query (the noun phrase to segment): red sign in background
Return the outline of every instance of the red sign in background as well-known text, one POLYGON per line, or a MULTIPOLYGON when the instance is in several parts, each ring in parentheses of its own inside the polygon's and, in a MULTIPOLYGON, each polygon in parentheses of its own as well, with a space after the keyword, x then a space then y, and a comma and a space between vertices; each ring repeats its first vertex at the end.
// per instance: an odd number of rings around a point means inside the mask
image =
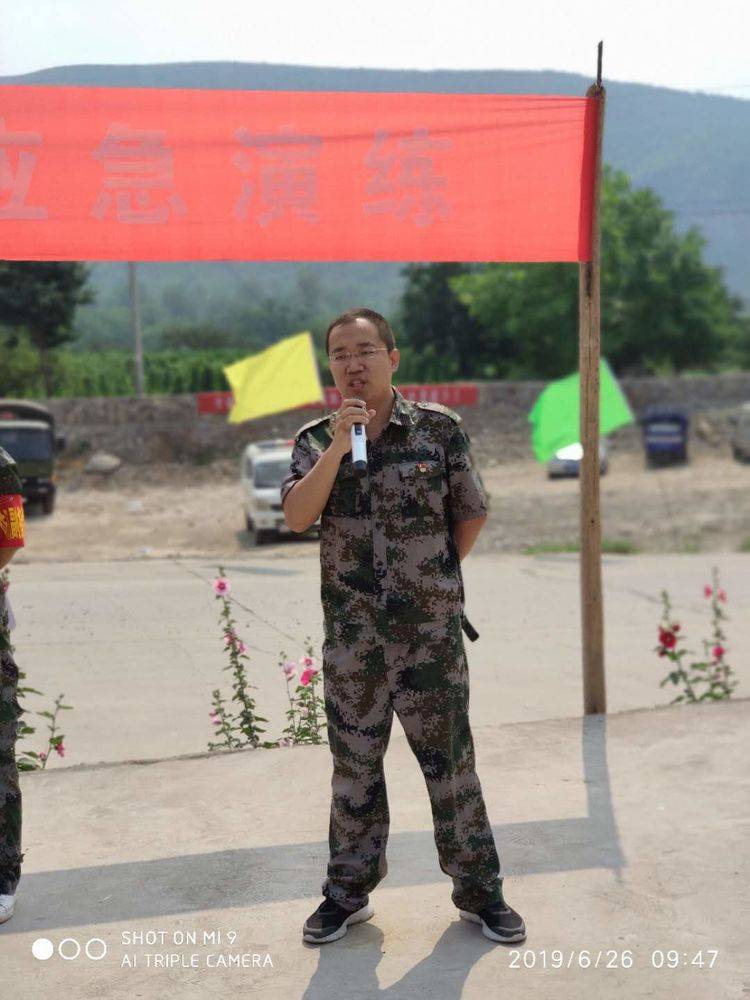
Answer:
POLYGON ((0 85, 0 258, 10 260, 211 260, 580 261, 589 259, 598 109, 596 98, 538 95, 258 91, 19 85, 0 85))
MULTIPOLYGON (((478 386, 474 383, 444 383, 442 384, 423 384, 399 385, 398 389, 405 398, 414 401, 426 401, 437 402, 450 407, 476 405, 478 401, 478 386)), ((232 393, 228 391, 206 392, 196 394, 197 410, 199 414, 227 414, 233 403, 232 393)), ((324 387, 325 404, 315 403, 294 408, 295 410, 320 409, 334 410, 340 405, 341 395, 335 387, 324 387)))

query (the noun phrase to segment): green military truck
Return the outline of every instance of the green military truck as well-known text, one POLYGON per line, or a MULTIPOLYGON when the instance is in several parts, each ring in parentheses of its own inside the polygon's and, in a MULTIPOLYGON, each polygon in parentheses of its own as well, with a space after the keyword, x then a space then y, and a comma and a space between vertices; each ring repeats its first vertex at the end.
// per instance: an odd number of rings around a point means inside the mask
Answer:
POLYGON ((56 493, 54 466, 56 454, 65 448, 65 437, 56 436, 54 416, 47 407, 33 401, 0 398, 0 446, 12 456, 16 463, 22 483, 24 499, 28 502, 40 502, 46 514, 53 513, 56 493))

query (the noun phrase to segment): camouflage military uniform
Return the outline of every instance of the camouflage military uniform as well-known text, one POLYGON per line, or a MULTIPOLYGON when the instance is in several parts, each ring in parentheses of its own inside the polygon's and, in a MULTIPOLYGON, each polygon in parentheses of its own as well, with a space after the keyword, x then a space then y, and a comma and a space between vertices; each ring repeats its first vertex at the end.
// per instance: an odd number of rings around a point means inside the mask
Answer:
MULTIPOLYGON (((12 654, 8 608, 5 597, 0 588, 0 894, 13 894, 21 877, 21 795, 15 749, 19 718, 22 713, 17 697, 19 671, 12 654)), ((0 447, 0 548, 18 547, 24 544, 24 526, 23 509, 20 499, 22 489, 16 466, 11 456, 0 447)))
MULTIPOLYGON (((376 441, 367 440, 368 476, 355 478, 349 452, 344 456, 321 518, 321 598, 324 618, 323 679, 329 743, 333 759, 332 796, 329 833, 330 859, 322 893, 349 908, 359 907, 387 872, 386 849, 389 819, 383 763, 395 710, 425 778, 430 800, 440 867, 453 879, 452 899, 457 907, 475 910, 500 898, 501 868, 478 779, 469 720, 469 674, 461 627, 477 638, 464 615, 464 588, 458 552, 451 529, 453 522, 484 516, 489 503, 459 415, 440 404, 409 402, 393 387, 395 399, 390 420, 376 441)), ((296 435, 290 470, 281 487, 281 499, 310 470, 333 439, 330 415, 305 424, 296 435)))

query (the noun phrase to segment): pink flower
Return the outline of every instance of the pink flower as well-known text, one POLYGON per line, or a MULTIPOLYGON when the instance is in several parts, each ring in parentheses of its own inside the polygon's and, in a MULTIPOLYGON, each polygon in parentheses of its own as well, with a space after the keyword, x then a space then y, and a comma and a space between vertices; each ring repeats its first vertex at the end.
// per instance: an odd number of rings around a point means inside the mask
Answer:
POLYGON ((46 760, 47 755, 46 752, 40 752, 39 757, 39 759, 43 761, 46 760))
POLYGON ((245 653, 247 649, 247 648, 243 641, 239 640, 238 643, 237 651, 241 654, 245 653))
POLYGON ((220 726, 221 724, 221 720, 217 717, 212 719, 212 724, 215 726, 220 726))
POLYGON ((217 577, 213 583, 213 589, 215 594, 219 596, 229 593, 232 588, 228 579, 224 577, 217 577))
POLYGON ((308 656, 304 656, 299 659, 300 664, 306 667, 312 667, 314 664, 314 658, 308 656))
POLYGON ((704 596, 707 598, 711 596, 712 594, 712 590, 711 586, 705 584, 704 589, 704 596))
POLYGON ((713 656, 718 660, 722 657, 725 651, 724 647, 720 645, 716 645, 712 651, 713 656))
POLYGON ((300 685, 306 686, 318 672, 318 670, 311 667, 307 667, 302 673, 300 677, 300 685))
POLYGON ((292 661, 287 660, 282 666, 282 670, 285 675, 287 680, 291 679, 296 673, 296 664, 292 661))
POLYGON ((299 709, 299 714, 301 718, 307 718, 309 715, 309 710, 307 707, 303 707, 299 709))
POLYGON ((725 602, 726 602, 727 599, 725 591, 721 588, 718 592, 717 596, 718 600, 725 602))
POLYGON ((279 746, 288 746, 292 745, 293 740, 289 737, 281 737, 277 742, 279 746))
POLYGON ((236 638, 233 633, 230 631, 225 633, 224 638, 224 642, 226 648, 232 645, 236 638))
POLYGON ((62 742, 61 742, 57 744, 56 743, 55 748, 56 751, 62 758, 65 754, 65 750, 64 746, 62 742))
POLYGON ((210 718, 214 718, 218 717, 218 714, 216 710, 212 710, 209 714, 210 718))

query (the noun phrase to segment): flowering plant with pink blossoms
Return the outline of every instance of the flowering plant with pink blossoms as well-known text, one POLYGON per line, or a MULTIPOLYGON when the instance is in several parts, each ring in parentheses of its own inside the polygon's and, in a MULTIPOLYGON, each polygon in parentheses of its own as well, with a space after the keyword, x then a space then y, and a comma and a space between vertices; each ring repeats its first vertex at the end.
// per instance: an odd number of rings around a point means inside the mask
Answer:
POLYGON ((322 679, 321 669, 313 653, 311 638, 307 635, 305 646, 306 654, 297 661, 287 659, 283 651, 280 656, 279 666, 286 679, 288 697, 290 706, 286 713, 288 724, 284 730, 285 736, 277 742, 282 746, 297 744, 319 744, 324 742, 322 731, 325 725, 325 716, 323 699, 319 689, 322 679), (291 683, 297 675, 299 678, 295 690, 291 692, 291 683))
POLYGON ((221 604, 219 622, 222 627, 223 642, 228 658, 228 663, 223 669, 232 671, 233 677, 233 695, 230 701, 239 703, 236 711, 226 702, 218 688, 213 691, 213 706, 210 717, 218 735, 222 736, 222 742, 208 742, 208 749, 269 746, 276 744, 262 742, 260 734, 266 731, 257 724, 268 720, 256 714, 255 701, 249 690, 257 687, 249 683, 245 666, 249 659, 246 645, 238 635, 236 621, 232 615, 230 598, 231 584, 225 575, 223 567, 218 567, 218 576, 213 583, 214 596, 221 604))
POLYGON ((682 664, 683 658, 692 651, 681 645, 686 637, 679 622, 673 619, 667 590, 661 590, 663 609, 661 623, 658 627, 658 643, 654 648, 660 657, 667 657, 674 666, 660 682, 661 687, 669 683, 682 687, 682 692, 669 703, 728 699, 738 682, 733 679, 733 671, 727 660, 726 638, 720 623, 728 618, 721 606, 727 601, 726 591, 718 585, 718 568, 713 567, 713 585, 704 584, 703 597, 711 600, 713 630, 711 640, 703 639, 704 659, 690 663, 689 668, 682 664))
MULTIPOLYGON (((62 703, 63 696, 62 692, 55 700, 53 711, 38 711, 34 713, 50 720, 47 727, 49 731, 45 749, 38 752, 17 747, 16 762, 19 772, 46 768, 52 750, 61 758, 65 755, 64 735, 58 732, 57 716, 60 710, 71 710, 73 706, 62 703)), ((13 654, 14 648, 10 640, 10 632, 7 609, 3 603, 0 619, 0 647, 13 654)), ((19 706, 27 693, 42 695, 42 691, 20 683, 27 675, 19 666, 18 673, 19 684, 15 688, 19 706)), ((29 713, 23 708, 18 720, 17 739, 19 744, 23 738, 36 732, 36 727, 29 725, 22 717, 29 713)), ((9 567, 5 567, 0 573, 0 594, 4 595, 10 587, 10 574, 9 567)))
POLYGON ((314 656, 310 636, 306 637, 306 655, 300 657, 298 662, 288 659, 283 650, 280 655, 279 665, 286 682, 289 707, 286 713, 288 724, 280 738, 275 740, 262 740, 259 735, 264 732, 256 723, 269 721, 256 714, 255 702, 248 690, 257 686, 249 684, 245 663, 249 662, 248 647, 238 634, 236 621, 232 614, 231 582, 225 576, 223 567, 218 567, 218 575, 213 582, 213 594, 221 603, 220 621, 224 646, 229 662, 223 669, 232 671, 234 677, 232 702, 239 702, 239 709, 235 712, 223 697, 220 689, 214 689, 210 720, 222 742, 208 742, 208 750, 251 746, 255 748, 275 748, 304 743, 317 744, 324 742, 321 733, 324 723, 323 701, 318 691, 321 679, 320 669, 314 656), (299 668, 299 677, 294 692, 291 686, 299 668))

